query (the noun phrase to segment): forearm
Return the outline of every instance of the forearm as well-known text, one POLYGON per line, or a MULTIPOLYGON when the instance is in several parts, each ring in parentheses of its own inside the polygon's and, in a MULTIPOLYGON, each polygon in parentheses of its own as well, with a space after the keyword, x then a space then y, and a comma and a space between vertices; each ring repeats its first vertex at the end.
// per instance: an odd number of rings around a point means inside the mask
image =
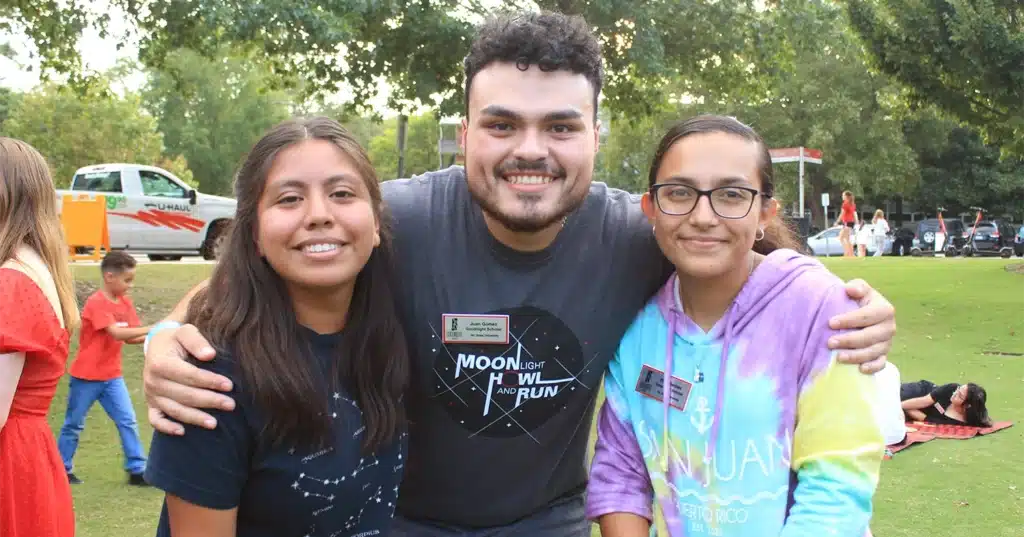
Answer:
POLYGON ((177 304, 164 320, 173 321, 180 323, 184 323, 186 318, 189 306, 192 300, 196 294, 207 287, 209 283, 209 278, 201 282, 191 289, 177 304))
POLYGON ((650 533, 650 524, 647 519, 638 515, 630 513, 612 513, 600 517, 599 524, 602 537, 647 537, 650 533))
POLYGON ((140 327, 108 327, 107 331, 115 340, 131 343, 133 339, 144 338, 151 328, 150 326, 144 326, 140 327))
POLYGON ((910 399, 901 402, 901 407, 907 411, 923 409, 933 405, 934 401, 929 395, 910 399))

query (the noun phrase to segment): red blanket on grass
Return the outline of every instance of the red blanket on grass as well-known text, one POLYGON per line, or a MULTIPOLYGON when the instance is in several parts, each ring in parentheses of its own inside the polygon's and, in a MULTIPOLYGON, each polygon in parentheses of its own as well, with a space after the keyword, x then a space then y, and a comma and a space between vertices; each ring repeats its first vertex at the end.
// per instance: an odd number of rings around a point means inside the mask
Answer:
POLYGON ((994 424, 987 428, 957 425, 937 424, 921 422, 907 422, 907 436, 903 442, 889 446, 885 459, 890 459, 892 455, 913 445, 927 442, 936 438, 951 439, 966 439, 989 434, 1011 427, 1014 422, 1006 421, 992 423, 994 424))

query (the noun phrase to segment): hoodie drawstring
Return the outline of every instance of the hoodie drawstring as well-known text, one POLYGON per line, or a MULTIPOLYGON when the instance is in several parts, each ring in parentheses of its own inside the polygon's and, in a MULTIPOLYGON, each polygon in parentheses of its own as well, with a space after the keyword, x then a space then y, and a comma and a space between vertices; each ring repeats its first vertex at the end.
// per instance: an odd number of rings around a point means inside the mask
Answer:
POLYGON ((668 456, 669 438, 669 412, 671 392, 671 384, 673 377, 674 340, 676 331, 677 313, 674 308, 669 308, 668 331, 666 346, 666 369, 663 393, 663 428, 662 451, 662 471, 667 474, 669 462, 668 456))
MULTIPOLYGON (((670 425, 669 412, 671 393, 671 383, 673 376, 674 352, 675 337, 677 331, 678 313, 674 307, 669 308, 668 330, 666 341, 666 368, 663 397, 662 471, 667 474, 669 467, 669 431, 670 425)), ((729 346, 733 330, 731 314, 734 306, 730 306, 724 318, 726 323, 718 376, 715 405, 713 409, 713 420, 710 432, 711 434, 705 457, 709 463, 716 450, 722 416, 729 346)))

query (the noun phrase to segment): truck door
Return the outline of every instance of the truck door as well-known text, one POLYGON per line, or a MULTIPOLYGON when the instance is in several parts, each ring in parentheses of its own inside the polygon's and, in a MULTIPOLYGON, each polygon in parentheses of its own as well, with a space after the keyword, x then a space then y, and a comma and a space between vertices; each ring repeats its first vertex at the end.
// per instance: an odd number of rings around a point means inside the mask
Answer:
POLYGON ((142 203, 144 211, 152 225, 148 228, 147 242, 150 247, 176 250, 185 249, 198 249, 202 241, 201 233, 205 222, 196 219, 197 209, 190 201, 187 188, 158 172, 152 170, 138 169, 142 193, 142 203))

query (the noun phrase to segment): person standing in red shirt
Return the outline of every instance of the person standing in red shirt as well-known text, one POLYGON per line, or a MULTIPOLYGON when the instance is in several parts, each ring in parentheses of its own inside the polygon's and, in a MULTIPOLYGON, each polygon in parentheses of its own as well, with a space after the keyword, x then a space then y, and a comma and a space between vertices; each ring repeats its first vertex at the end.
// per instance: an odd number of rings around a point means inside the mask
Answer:
POLYGON ((70 333, 79 324, 79 313, 56 203, 57 197, 47 163, 37 150, 23 141, 0 136, 0 313, 0 537, 74 537, 75 525, 71 489, 64 475, 54 436, 47 422, 47 415, 68 358, 70 333))
POLYGON ((842 223, 842 227, 839 237, 844 249, 844 257, 854 257, 854 250, 851 237, 852 232, 859 223, 859 218, 857 214, 854 195, 849 191, 844 191, 842 196, 843 198, 840 215, 835 224, 836 225, 842 223))
POLYGON ((142 327, 134 306, 127 294, 134 282, 136 262, 134 258, 124 252, 112 251, 105 256, 101 263, 103 286, 88 298, 83 308, 78 354, 70 369, 70 387, 65 421, 58 440, 58 446, 68 480, 72 484, 83 483, 73 472, 73 459, 88 411, 97 400, 117 426, 125 458, 125 470, 129 473, 128 481, 130 485, 147 486, 143 476, 146 464, 146 459, 138 432, 136 416, 122 373, 122 348, 125 343, 142 344, 150 326, 142 327))

